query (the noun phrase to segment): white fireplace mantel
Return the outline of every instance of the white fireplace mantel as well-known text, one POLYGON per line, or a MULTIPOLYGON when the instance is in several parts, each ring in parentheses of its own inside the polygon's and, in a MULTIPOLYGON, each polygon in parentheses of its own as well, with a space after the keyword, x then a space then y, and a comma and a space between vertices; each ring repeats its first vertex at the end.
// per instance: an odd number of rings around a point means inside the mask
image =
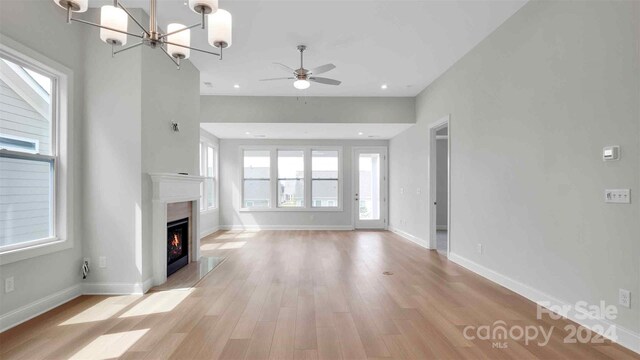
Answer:
POLYGON ((191 237, 192 241, 192 246, 190 250, 191 261, 198 261, 200 257, 199 219, 200 199, 200 186, 204 179, 202 176, 196 176, 167 173, 149 173, 153 184, 152 227, 152 251, 153 285, 157 286, 166 282, 167 262, 167 250, 166 246, 167 232, 167 204, 171 203, 192 201, 192 223, 191 227, 192 231, 191 237))

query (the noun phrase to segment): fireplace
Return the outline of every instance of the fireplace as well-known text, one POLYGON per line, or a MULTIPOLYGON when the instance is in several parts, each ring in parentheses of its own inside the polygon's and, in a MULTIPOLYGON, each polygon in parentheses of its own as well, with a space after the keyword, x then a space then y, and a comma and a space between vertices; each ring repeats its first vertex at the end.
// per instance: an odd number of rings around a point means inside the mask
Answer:
POLYGON ((185 218, 167 223, 167 277, 181 268, 187 265, 189 261, 189 218, 185 218))

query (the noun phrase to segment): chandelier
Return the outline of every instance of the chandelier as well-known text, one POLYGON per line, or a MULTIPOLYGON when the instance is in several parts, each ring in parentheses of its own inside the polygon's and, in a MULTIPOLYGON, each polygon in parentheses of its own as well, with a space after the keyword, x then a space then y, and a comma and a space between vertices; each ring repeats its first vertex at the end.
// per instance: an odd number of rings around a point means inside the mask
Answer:
POLYGON ((149 27, 145 28, 118 0, 114 0, 112 5, 106 5, 101 7, 99 24, 72 17, 73 13, 81 13, 88 10, 88 0, 53 0, 56 4, 67 11, 67 23, 76 22, 100 28, 100 39, 106 43, 112 45, 112 55, 143 45, 153 48, 160 48, 174 63, 179 70, 181 60, 189 59, 191 50, 218 56, 222 59, 222 50, 232 45, 232 18, 229 12, 218 8, 218 0, 188 0, 188 6, 201 17, 200 23, 189 26, 177 23, 168 24, 166 33, 159 32, 157 21, 157 0, 150 0, 149 27), (208 43, 219 50, 219 53, 191 47, 191 29, 198 27, 205 30, 208 25, 208 43), (141 33, 128 32, 128 17, 141 29, 141 33), (124 48, 128 36, 139 38, 139 42, 124 48), (116 50, 116 46, 123 47, 116 50))

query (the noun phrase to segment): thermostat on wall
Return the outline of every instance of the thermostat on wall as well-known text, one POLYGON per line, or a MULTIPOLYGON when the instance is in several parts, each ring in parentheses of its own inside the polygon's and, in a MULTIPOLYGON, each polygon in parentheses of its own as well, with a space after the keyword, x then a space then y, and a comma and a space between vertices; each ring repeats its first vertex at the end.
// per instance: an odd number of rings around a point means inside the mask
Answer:
POLYGON ((608 146, 603 148, 603 160, 605 161, 618 160, 619 158, 620 151, 620 147, 618 146, 608 146))

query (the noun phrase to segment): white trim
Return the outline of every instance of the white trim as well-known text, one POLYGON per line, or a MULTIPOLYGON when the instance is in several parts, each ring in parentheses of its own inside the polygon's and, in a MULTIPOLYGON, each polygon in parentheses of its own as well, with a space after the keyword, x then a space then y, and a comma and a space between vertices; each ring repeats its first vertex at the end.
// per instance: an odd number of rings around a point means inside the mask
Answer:
POLYGON ((200 231, 200 235, 199 233, 200 239, 201 239, 210 235, 220 230, 220 226, 215 226, 215 227, 208 229, 200 231))
POLYGON ((389 226, 388 229, 389 231, 402 237, 426 249, 431 250, 432 250, 429 246, 429 242, 425 240, 413 235, 401 230, 391 226, 389 226))
POLYGON ((483 277, 508 289, 534 302, 547 302, 554 307, 559 306, 568 306, 573 310, 566 314, 561 314, 570 320, 592 330, 595 324, 605 329, 615 325, 616 333, 618 339, 611 339, 622 346, 640 354, 640 333, 636 333, 608 320, 589 317, 588 313, 580 313, 581 317, 585 317, 585 319, 578 318, 575 306, 571 306, 568 302, 561 300, 500 273, 474 262, 454 253, 449 253, 449 260, 483 277))
POLYGON ((20 307, 14 310, 0 316, 0 332, 3 332, 18 325, 57 307, 82 295, 81 286, 82 285, 78 284, 59 291, 35 301, 20 307))
POLYGON ((324 225, 326 226, 318 225, 221 225, 220 230, 251 230, 255 231, 262 230, 321 230, 344 231, 350 231, 354 230, 353 225, 324 225))
POLYGON ((153 278, 150 278, 141 283, 82 283, 82 294, 85 295, 141 295, 146 292, 145 288, 150 288, 153 283, 153 278))

